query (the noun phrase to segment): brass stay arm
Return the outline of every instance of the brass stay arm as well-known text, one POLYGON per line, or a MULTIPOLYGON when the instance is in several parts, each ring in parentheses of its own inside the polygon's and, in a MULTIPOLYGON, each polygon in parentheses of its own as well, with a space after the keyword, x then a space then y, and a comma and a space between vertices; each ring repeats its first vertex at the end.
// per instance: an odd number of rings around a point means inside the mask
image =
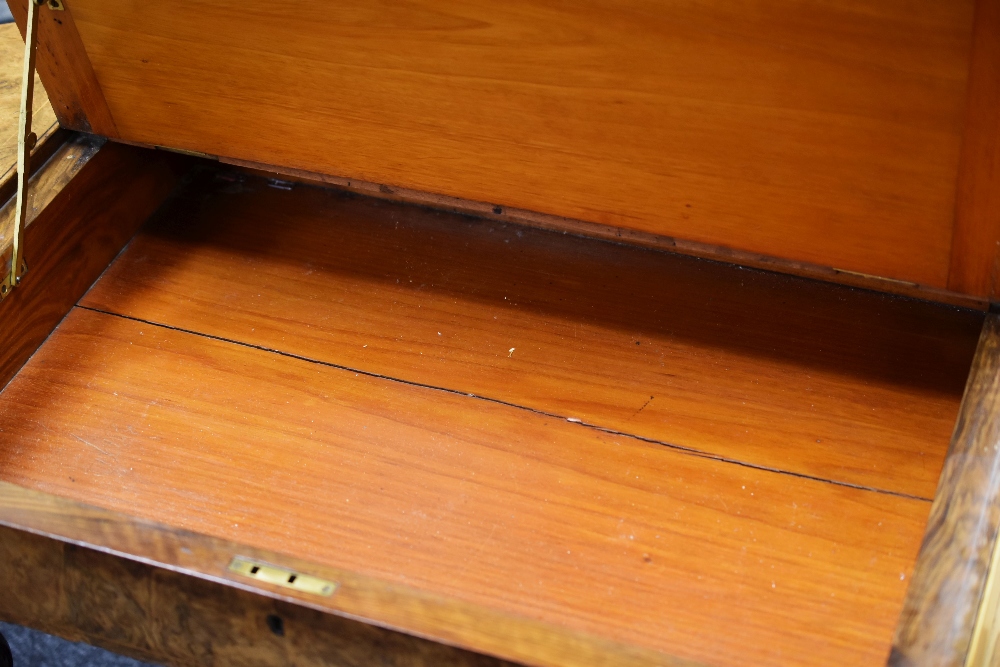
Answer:
POLYGON ((31 152, 37 141, 36 135, 31 131, 36 49, 39 8, 47 0, 29 0, 25 37, 25 46, 20 105, 17 156, 17 189, 15 209, 15 227, 13 231, 10 269, 0 286, 0 300, 6 297, 20 282, 27 269, 23 251, 24 230, 26 225, 28 204, 27 198, 30 173, 30 160, 31 152))

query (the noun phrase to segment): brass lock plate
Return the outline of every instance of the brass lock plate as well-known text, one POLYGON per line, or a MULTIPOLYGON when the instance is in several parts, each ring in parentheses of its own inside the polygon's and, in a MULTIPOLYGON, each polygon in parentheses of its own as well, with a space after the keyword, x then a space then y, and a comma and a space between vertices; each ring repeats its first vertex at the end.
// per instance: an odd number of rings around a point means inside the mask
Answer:
POLYGON ((334 593, 339 585, 337 582, 325 580, 314 576, 240 556, 235 556, 227 568, 232 572, 259 581, 309 594, 328 597, 334 593))

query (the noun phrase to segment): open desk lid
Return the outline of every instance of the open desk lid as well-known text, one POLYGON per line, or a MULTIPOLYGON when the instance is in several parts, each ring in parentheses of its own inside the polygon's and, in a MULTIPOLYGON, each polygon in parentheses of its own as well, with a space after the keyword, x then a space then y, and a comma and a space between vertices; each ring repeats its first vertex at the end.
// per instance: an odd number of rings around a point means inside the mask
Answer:
MULTIPOLYGON (((120 140, 445 195, 575 222, 611 226, 617 235, 747 263, 763 256, 782 258, 774 268, 836 277, 869 274, 939 290, 947 290, 971 43, 972 0, 825 4, 772 0, 751 6, 719 2, 651 3, 644 0, 593 0, 575 3, 418 0, 406 3, 345 0, 341 2, 58 0, 64 9, 41 8, 39 71, 62 125, 120 140)), ((23 27, 26 0, 9 0, 14 14, 23 27)))

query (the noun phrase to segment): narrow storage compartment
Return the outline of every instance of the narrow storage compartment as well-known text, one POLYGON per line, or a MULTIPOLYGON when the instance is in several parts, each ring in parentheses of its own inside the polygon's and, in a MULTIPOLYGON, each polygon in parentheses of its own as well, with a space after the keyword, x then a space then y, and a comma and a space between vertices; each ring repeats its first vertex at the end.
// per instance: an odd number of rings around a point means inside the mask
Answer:
MULTIPOLYGON (((885 663, 961 399, 984 313, 363 197, 345 192, 266 179, 226 166, 196 170, 96 283, 0 396, 0 480, 185 529, 280 553, 607 640, 713 665, 873 665, 885 663)), ((443 620, 432 639, 456 641, 443 620)))

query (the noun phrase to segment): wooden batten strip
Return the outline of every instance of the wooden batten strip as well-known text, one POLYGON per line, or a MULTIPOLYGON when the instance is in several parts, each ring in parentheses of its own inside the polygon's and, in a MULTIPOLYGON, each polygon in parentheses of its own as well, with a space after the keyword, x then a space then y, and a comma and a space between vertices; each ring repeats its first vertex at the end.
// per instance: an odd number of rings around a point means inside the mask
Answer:
MULTIPOLYGON (((56 150, 51 159, 32 177, 27 226, 25 232, 25 254, 29 269, 22 282, 0 306, 0 350, 4 351, 0 365, 0 387, 5 386, 133 235, 141 224, 161 204, 177 182, 177 175, 168 167, 163 155, 150 155, 140 149, 107 143, 99 137, 78 135, 56 150)), ((11 229, 15 206, 12 199, 0 211, 0 229, 11 229)), ((8 255, 8 238, 0 240, 0 249, 8 255)))
POLYGON ((994 302, 1000 295, 1000 0, 977 0, 966 119, 959 174, 956 203, 956 214, 950 260, 948 286, 950 290, 985 297, 994 302))
MULTIPOLYGON (((110 138, 118 138, 118 131, 91 63, 75 24, 71 10, 64 4, 64 9, 58 12, 44 5, 39 12, 38 40, 36 70, 45 88, 54 111, 62 127, 95 134, 110 138)), ((8 5, 23 38, 25 32, 27 5, 28 0, 8 0, 8 5)))
POLYGON ((896 633, 889 663, 892 667, 959 667, 965 665, 985 588, 1000 523, 1000 315, 991 312, 986 318, 953 436, 931 512, 927 529, 896 633))
POLYGON ((421 666, 501 667, 511 660, 528 665, 556 665, 697 667, 696 663, 638 647, 624 645, 400 585, 204 535, 178 530, 0 481, 0 560, 14 576, 0 577, 0 618, 100 645, 141 658, 177 664, 202 664, 208 654, 216 667, 245 665, 250 655, 256 665, 378 664, 421 666), (339 584, 335 594, 324 598, 242 577, 227 567, 235 555, 315 576, 339 584), (292 646, 282 646, 266 629, 265 618, 280 613, 292 646), (302 646, 320 647, 304 654, 302 646), (45 594, 46 587, 63 593, 45 594))

